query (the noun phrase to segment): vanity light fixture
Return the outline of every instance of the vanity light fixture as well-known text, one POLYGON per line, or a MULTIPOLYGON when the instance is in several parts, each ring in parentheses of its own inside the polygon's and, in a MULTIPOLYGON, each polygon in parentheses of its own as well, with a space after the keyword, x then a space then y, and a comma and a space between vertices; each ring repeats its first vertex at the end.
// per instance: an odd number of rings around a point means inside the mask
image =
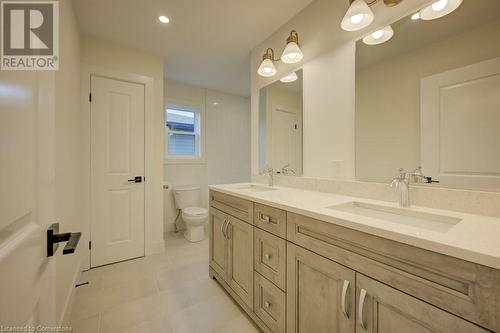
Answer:
MULTIPOLYGON (((350 0, 350 5, 341 23, 341 28, 346 31, 357 31, 362 29, 368 26, 373 22, 374 18, 374 13, 369 7, 377 2, 379 0, 373 0, 368 2, 368 3, 364 0, 350 0)), ((389 7, 395 6, 402 2, 402 0, 383 0, 385 5, 389 7)))
POLYGON ((420 14, 420 12, 416 12, 418 13, 414 13, 411 17, 412 20, 417 21, 415 20, 419 20, 421 19, 420 14))
POLYGON ((284 63, 295 63, 300 62, 303 58, 303 54, 299 46, 298 41, 298 33, 294 30, 292 30, 289 36, 286 41, 287 44, 282 54, 281 59, 284 63))
POLYGON ((291 73, 281 78, 280 81, 284 83, 288 83, 296 81, 298 78, 297 74, 294 72, 291 73))
POLYGON ((170 19, 166 16, 162 16, 164 15, 160 16, 159 15, 158 19, 161 23, 166 24, 170 22, 170 19))
POLYGON ((264 77, 271 77, 275 75, 277 71, 273 63, 273 61, 277 61, 279 59, 274 59, 274 51, 272 48, 268 48, 263 56, 263 60, 261 64, 258 69, 258 74, 264 77))
POLYGON ((300 62, 303 58, 303 54, 299 46, 298 37, 298 33, 293 29, 286 41, 286 46, 282 54, 280 59, 276 59, 274 55, 274 51, 272 48, 268 48, 262 58, 263 59, 258 69, 258 74, 264 77, 270 77, 274 76, 277 72, 273 62, 280 60, 284 63, 291 64, 300 62))
POLYGON ((376 31, 363 38, 363 42, 368 45, 374 45, 381 44, 388 41, 389 40, 393 37, 394 33, 394 32, 393 28, 389 25, 381 29, 376 31))
POLYGON ((462 4, 463 0, 438 0, 430 5, 422 9, 419 13, 422 20, 432 20, 437 19, 449 14, 458 8, 462 4))

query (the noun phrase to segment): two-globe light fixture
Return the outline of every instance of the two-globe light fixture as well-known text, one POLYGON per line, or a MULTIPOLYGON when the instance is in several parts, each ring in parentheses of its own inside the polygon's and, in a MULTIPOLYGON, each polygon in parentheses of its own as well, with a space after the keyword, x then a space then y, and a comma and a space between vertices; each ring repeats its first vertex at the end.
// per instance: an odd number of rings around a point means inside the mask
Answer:
POLYGON ((289 64, 296 63, 300 62, 303 58, 303 54, 300 48, 298 40, 298 33, 293 29, 286 41, 286 46, 279 60, 274 57, 274 51, 272 48, 268 48, 263 56, 263 60, 261 64, 258 69, 258 74, 264 77, 270 77, 274 76, 277 72, 273 62, 281 60, 283 62, 289 64))

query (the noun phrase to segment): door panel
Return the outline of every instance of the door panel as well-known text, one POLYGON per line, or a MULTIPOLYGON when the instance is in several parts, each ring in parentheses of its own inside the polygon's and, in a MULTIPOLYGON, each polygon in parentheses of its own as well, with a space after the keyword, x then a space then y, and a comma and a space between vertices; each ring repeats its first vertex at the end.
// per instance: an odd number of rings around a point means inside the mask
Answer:
POLYGON ((137 183, 128 181, 137 176, 144 177, 144 85, 93 76, 91 80, 92 99, 91 108, 91 207, 92 214, 91 231, 92 248, 91 255, 91 266, 94 267, 144 255, 144 182, 137 183))
POLYGON ((311 332, 320 333, 353 333, 355 329, 354 310, 355 298, 355 272, 345 267, 298 246, 287 243, 287 333, 307 333, 311 332))
POLYGON ((219 275, 225 278, 227 275, 227 251, 228 247, 227 243, 227 239, 224 237, 223 230, 227 221, 227 215, 211 207, 210 212, 209 229, 210 245, 209 249, 210 265, 219 275))
POLYGON ((488 331, 465 320, 417 299, 361 274, 357 273, 356 278, 356 288, 357 300, 356 307, 358 316, 356 330, 357 333, 449 333, 487 333, 488 331), (364 301, 361 295, 365 294, 364 301))
POLYGON ((500 102, 500 58, 496 58, 455 69, 421 79, 421 95, 422 99, 421 112, 422 123, 421 136, 421 160, 425 173, 437 179, 448 186, 459 186, 471 188, 500 189, 500 151, 495 143, 500 141, 500 114, 498 106, 500 102))
POLYGON ((2 71, 0 85, 0 163, 1 167, 0 184, 0 324, 4 326, 45 325, 55 325, 57 321, 56 317, 55 264, 53 259, 47 257, 46 242, 46 229, 55 219, 54 157, 55 153, 54 73, 46 73, 10 71, 2 71))
POLYGON ((228 217, 229 224, 227 228, 228 248, 228 268, 227 281, 230 286, 251 309, 253 309, 253 278, 254 274, 253 269, 253 226, 242 221, 232 217, 228 217))

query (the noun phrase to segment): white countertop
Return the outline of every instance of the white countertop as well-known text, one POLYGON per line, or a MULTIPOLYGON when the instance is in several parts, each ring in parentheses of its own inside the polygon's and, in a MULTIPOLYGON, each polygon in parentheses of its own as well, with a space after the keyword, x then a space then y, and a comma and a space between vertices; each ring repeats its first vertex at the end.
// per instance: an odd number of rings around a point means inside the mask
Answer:
MULTIPOLYGON (((328 208, 332 206, 355 201, 389 207, 399 208, 397 203, 385 202, 329 193, 304 190, 278 186, 273 186, 278 190, 266 191, 254 191, 242 188, 249 183, 239 184, 213 185, 208 188, 221 192, 259 203, 269 205, 295 213, 356 230, 414 246, 465 260, 498 269, 500 269, 500 218, 496 218, 414 206, 405 209, 413 211, 447 216, 461 219, 461 221, 445 232, 434 231, 408 225, 372 218, 328 208)), ((267 185, 257 184, 262 187, 267 185)))

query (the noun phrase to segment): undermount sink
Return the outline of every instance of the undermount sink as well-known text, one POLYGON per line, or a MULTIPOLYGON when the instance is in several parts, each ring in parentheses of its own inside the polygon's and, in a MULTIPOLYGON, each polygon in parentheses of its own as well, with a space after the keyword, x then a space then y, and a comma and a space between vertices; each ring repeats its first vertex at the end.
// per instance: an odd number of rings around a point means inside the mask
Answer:
POLYGON ((269 186, 253 184, 244 184, 236 186, 235 185, 235 189, 240 190, 248 190, 254 192, 264 192, 277 190, 277 188, 274 188, 269 186))
POLYGON ((427 213, 414 211, 406 209, 383 206, 359 202, 349 202, 343 204, 331 206, 327 207, 327 208, 362 216, 382 220, 393 223, 416 227, 423 229, 439 232, 446 232, 461 221, 461 219, 452 217, 427 213))

